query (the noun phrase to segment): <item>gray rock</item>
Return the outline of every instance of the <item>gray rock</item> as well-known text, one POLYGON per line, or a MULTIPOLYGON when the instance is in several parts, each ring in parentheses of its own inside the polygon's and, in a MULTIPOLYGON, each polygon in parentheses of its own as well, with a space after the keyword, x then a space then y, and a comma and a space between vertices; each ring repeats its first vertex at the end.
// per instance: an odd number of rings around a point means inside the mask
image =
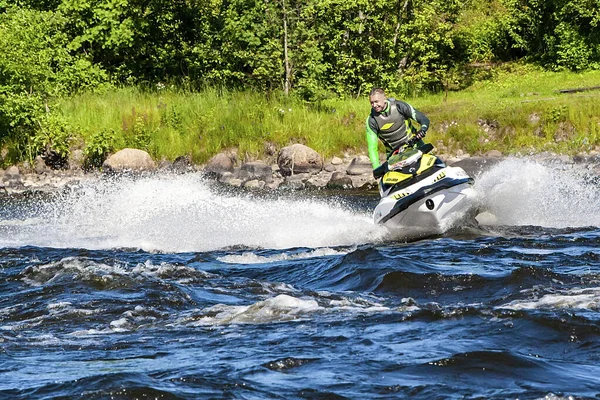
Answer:
POLYGON ((282 148, 279 153, 277 161, 282 175, 287 176, 302 173, 318 172, 322 170, 323 166, 323 162, 321 156, 314 150, 302 144, 293 144, 293 145, 282 148))
POLYGON ((104 170, 108 172, 139 172, 152 171, 156 170, 156 165, 148 153, 142 150, 129 148, 126 148, 115 153, 107 158, 103 165, 104 170))
POLYGON ((324 171, 330 172, 334 172, 338 170, 338 167, 336 165, 329 163, 324 166, 324 171))
POLYGON ((485 157, 490 158, 495 158, 495 159, 499 158, 503 158, 503 154, 500 151, 496 150, 491 150, 485 153, 485 157))
POLYGON ((331 177, 331 178, 327 184, 327 188, 332 189, 350 189, 354 188, 352 180, 348 174, 341 172, 334 172, 331 177))
POLYGON ((312 176, 306 172, 305 174, 301 174, 289 176, 286 177, 282 185, 285 188, 293 190, 301 190, 306 188, 305 182, 312 176))
POLYGON ((21 178, 20 177, 20 172, 18 167, 13 165, 14 166, 10 166, 4 173, 4 176, 9 179, 21 178))
POLYGON ((79 170, 83 169, 83 167, 85 160, 85 155, 82 149, 76 149, 71 152, 70 153, 68 159, 68 165, 70 170, 79 170))
POLYGON ((253 179, 244 183, 243 185, 245 188, 254 189, 262 189, 265 185, 266 183, 257 179, 253 179))
POLYGON ((329 172, 325 171, 321 171, 320 173, 313 175, 308 179, 305 182, 306 187, 309 188, 325 188, 330 179, 332 174, 329 172))
POLYGON ((353 159, 350 163, 346 171, 350 175, 357 175, 368 174, 366 173, 372 174, 373 169, 369 157, 365 156, 358 156, 353 159))
POLYGON ((232 186, 237 187, 241 187, 243 183, 243 181, 239 179, 235 178, 231 179, 227 182, 227 183, 232 186))
POLYGON ((373 177, 372 172, 368 174, 351 176, 352 183, 354 188, 364 190, 371 190, 377 187, 377 181, 373 177))
POLYGON ((41 156, 37 156, 34 161, 34 171, 38 174, 42 174, 48 171, 49 169, 46 164, 44 160, 41 156))
POLYGON ((189 155, 184 155, 176 158, 173 163, 169 168, 169 170, 175 173, 181 174, 189 172, 194 172, 195 168, 189 155))
POLYGON ((214 156, 209 160, 204 169, 205 173, 210 176, 214 176, 218 178, 227 172, 234 172, 234 159, 230 153, 223 152, 214 156))
POLYGON ((243 180, 260 180, 269 183, 273 181, 273 171, 271 167, 262 161, 252 161, 254 162, 249 162, 242 165, 238 173, 238 177, 243 180))

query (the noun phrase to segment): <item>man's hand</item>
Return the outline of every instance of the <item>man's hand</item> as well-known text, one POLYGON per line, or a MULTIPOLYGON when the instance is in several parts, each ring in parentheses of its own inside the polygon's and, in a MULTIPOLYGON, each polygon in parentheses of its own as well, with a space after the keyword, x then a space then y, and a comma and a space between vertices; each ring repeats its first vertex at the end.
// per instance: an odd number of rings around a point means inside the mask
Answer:
POLYGON ((414 136, 416 140, 419 140, 424 138, 426 134, 426 131, 422 130, 419 130, 414 136))
POLYGON ((378 167, 374 169, 373 170, 373 177, 376 179, 378 179, 382 177, 385 173, 389 171, 387 161, 386 161, 378 167))

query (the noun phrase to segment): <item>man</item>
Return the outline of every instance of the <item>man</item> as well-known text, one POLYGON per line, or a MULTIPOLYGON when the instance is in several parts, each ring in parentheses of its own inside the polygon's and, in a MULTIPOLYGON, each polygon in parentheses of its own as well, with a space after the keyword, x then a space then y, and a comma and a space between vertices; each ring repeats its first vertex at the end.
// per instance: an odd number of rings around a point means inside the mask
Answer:
POLYGON ((378 139, 384 143, 388 157, 397 149, 404 144, 408 142, 413 135, 419 140, 424 137, 429 127, 429 119, 422 113, 414 108, 408 103, 391 98, 387 98, 383 89, 379 88, 375 88, 370 91, 369 98, 372 110, 366 122, 366 135, 369 157, 374 170, 380 165, 378 150, 378 139), (416 121, 421 127, 418 131, 412 126, 412 121, 416 121))

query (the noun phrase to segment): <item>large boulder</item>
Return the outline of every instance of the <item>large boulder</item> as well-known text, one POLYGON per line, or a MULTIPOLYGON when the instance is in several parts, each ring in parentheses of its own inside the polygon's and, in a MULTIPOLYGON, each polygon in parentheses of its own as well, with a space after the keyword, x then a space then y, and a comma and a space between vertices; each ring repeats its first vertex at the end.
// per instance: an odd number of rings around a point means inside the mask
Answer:
POLYGON ((103 165, 104 170, 108 172, 138 172, 153 171, 156 169, 156 165, 148 153, 142 150, 130 148, 126 148, 115 153, 107 158, 103 165))
POLYGON ((277 161, 280 171, 283 176, 286 176, 303 173, 317 173, 323 169, 323 161, 320 155, 314 150, 302 144, 293 144, 293 145, 282 148, 279 153, 277 161))

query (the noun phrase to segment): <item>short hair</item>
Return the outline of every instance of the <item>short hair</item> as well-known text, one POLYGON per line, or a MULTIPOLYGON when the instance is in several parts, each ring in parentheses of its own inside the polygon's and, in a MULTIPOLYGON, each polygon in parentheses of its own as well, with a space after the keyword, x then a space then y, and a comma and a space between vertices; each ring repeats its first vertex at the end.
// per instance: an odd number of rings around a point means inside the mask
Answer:
POLYGON ((382 88, 376 87, 375 87, 370 91, 369 96, 374 96, 372 95, 380 94, 384 96, 385 96, 385 92, 382 88))

